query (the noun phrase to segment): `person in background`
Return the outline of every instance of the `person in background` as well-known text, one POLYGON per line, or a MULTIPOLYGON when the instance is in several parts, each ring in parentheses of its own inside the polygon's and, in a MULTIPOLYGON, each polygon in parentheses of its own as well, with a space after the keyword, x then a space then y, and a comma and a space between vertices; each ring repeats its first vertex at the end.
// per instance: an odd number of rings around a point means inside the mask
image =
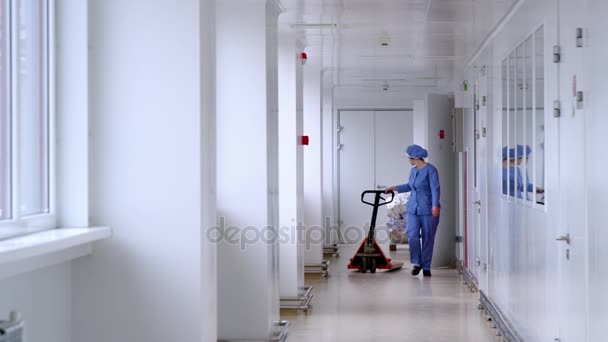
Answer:
POLYGON ((407 231, 410 247, 410 259, 413 266, 412 275, 417 276, 422 269, 424 277, 431 277, 431 267, 434 243, 440 215, 440 187, 438 171, 434 166, 424 160, 428 155, 428 151, 417 145, 412 145, 405 149, 412 167, 408 183, 387 188, 384 192, 396 191, 400 193, 411 192, 407 205, 407 231))
POLYGON ((518 167, 517 169, 518 185, 518 198, 523 198, 523 193, 525 189, 526 195, 526 199, 530 200, 529 193, 544 193, 544 189, 540 188, 535 189, 533 184, 530 181, 527 170, 526 171, 526 180, 524 184, 523 175, 521 169, 521 165, 523 164, 523 160, 525 157, 525 163, 527 164, 529 160, 530 155, 532 151, 529 145, 524 146, 522 145, 517 145, 517 153, 518 159, 517 163, 518 167))
POLYGON ((515 168, 516 164, 515 159, 515 149, 511 148, 511 149, 505 146, 502 150, 503 180, 503 194, 515 197, 515 168))

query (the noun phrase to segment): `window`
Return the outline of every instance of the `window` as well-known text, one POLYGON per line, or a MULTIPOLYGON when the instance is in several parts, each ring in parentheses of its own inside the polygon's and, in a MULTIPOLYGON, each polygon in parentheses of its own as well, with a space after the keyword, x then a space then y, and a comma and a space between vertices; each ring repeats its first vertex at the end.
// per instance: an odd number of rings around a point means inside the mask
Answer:
POLYGON ((50 142, 51 116, 49 102, 50 68, 49 35, 49 0, 1 0, 0 16, 1 21, 0 34, 0 163, 0 239, 30 231, 54 226, 51 210, 51 147, 50 142))
POLYGON ((502 184, 503 194, 510 198, 515 198, 529 204, 544 204, 544 109, 544 41, 543 28, 541 27, 513 50, 501 63, 502 83, 502 163, 503 167, 502 178, 502 184))

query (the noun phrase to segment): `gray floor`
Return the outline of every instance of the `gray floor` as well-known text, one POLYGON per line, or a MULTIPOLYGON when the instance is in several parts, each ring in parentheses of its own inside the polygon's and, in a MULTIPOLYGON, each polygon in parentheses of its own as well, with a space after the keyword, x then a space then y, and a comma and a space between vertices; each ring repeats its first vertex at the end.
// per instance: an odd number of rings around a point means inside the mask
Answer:
MULTIPOLYGON (((282 310, 282 319, 292 321, 289 342, 383 341, 451 342, 458 341, 500 341, 485 320, 485 316, 477 308, 478 302, 478 293, 472 293, 464 286, 455 270, 433 270, 432 278, 414 277, 410 274, 411 269, 407 263, 405 268, 400 271, 389 273, 379 271, 375 274, 362 274, 347 270, 346 266, 354 250, 354 246, 341 246, 341 257, 327 259, 331 261, 330 269, 331 274, 328 279, 317 277, 307 277, 306 284, 314 287, 313 309, 307 313, 282 310)), ((408 257, 407 246, 399 246, 398 252, 391 252, 392 259, 406 261, 408 257)))

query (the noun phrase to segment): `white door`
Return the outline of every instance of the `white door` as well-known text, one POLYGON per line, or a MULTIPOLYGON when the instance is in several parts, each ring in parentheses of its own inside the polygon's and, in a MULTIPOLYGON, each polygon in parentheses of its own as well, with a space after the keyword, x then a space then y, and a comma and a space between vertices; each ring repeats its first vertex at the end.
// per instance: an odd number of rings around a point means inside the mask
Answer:
POLYGON ((374 174, 375 170, 374 161, 374 111, 341 111, 339 115, 339 124, 340 128, 339 140, 340 148, 338 152, 339 158, 339 220, 342 242, 349 243, 357 243, 362 239, 364 229, 369 223, 371 216, 371 208, 360 201, 361 192, 374 188, 374 174))
POLYGON ((468 156, 471 167, 469 173, 470 180, 469 185, 470 189, 469 206, 471 221, 471 228, 469 236, 470 239, 469 244, 469 270, 478 286, 481 273, 481 267, 482 263, 481 254, 481 202, 479 178, 480 166, 479 144, 481 136, 480 129, 480 105, 479 86, 477 80, 473 87, 473 107, 472 111, 473 115, 472 122, 472 150, 468 152, 468 156))
POLYGON ((560 271, 560 288, 557 300, 560 304, 560 342, 587 341, 588 304, 587 237, 585 182, 585 142, 584 103, 577 101, 577 92, 584 91, 583 66, 582 54, 585 49, 584 45, 577 47, 577 28, 585 28, 585 1, 560 0, 559 24, 560 28, 560 43, 562 50, 562 61, 559 66, 560 70, 559 84, 562 110, 559 122, 560 223, 557 234, 556 248, 559 252, 558 256, 560 271))
MULTIPOLYGON (((388 186, 406 183, 409 178, 409 174, 411 166, 405 152, 407 146, 411 145, 413 141, 413 111, 377 111, 375 117, 375 129, 376 133, 375 152, 375 162, 376 168, 375 181, 376 189, 382 189, 388 186)), ((377 227, 385 227, 388 221, 386 206, 382 206, 379 212, 377 222, 377 227)))
POLYGON ((478 284, 479 288, 487 293, 488 285, 488 267, 489 263, 488 242, 488 227, 487 223, 488 203, 488 171, 488 141, 487 134, 489 101, 488 96, 487 68, 484 66, 480 68, 476 91, 477 102, 476 129, 476 157, 476 196, 475 197, 476 205, 472 207, 475 209, 475 227, 477 231, 478 239, 478 254, 480 261, 478 275, 478 284))
MULTIPOLYGON (((377 190, 382 187, 405 183, 409 176, 409 162, 405 155, 405 148, 412 143, 413 129, 413 113, 409 111, 340 111, 339 118, 339 124, 340 128, 339 139, 340 148, 338 152, 339 168, 339 219, 342 242, 351 243, 359 243, 365 236, 371 220, 372 212, 372 207, 361 203, 361 193, 366 190, 377 190)), ((379 227, 386 224, 386 209, 382 208, 379 212, 376 224, 379 227)), ((374 200, 370 194, 368 201, 374 200)))

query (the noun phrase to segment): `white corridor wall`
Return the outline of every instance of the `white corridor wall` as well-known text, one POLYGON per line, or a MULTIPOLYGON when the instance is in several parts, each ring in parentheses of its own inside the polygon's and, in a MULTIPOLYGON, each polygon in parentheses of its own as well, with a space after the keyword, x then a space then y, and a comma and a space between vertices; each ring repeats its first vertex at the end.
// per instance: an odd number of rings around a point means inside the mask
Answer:
POLYGON ((557 123, 550 110, 545 111, 546 156, 547 179, 545 184, 547 191, 547 206, 527 204, 519 200, 502 195, 502 161, 503 133, 502 80, 501 62, 508 54, 542 25, 545 29, 544 55, 545 67, 545 108, 552 108, 553 101, 557 99, 557 67, 552 61, 552 47, 557 44, 557 0, 542 0, 538 1, 523 1, 521 5, 488 42, 487 46, 478 54, 479 58, 471 62, 464 78, 469 81, 469 96, 472 96, 474 81, 480 79, 484 66, 487 71, 487 88, 480 92, 487 91, 487 121, 478 121, 478 132, 474 132, 473 110, 469 108, 465 113, 465 147, 468 151, 468 208, 468 241, 469 268, 477 279, 480 289, 494 302, 524 341, 551 341, 559 337, 558 325, 561 318, 558 312, 557 271, 559 256, 556 238, 559 213, 557 207, 559 186, 557 176, 557 123), (474 232, 475 216, 478 208, 475 203, 475 158, 474 139, 479 134, 478 167, 488 166, 487 172, 479 168, 477 181, 483 185, 479 175, 487 175, 487 192, 487 201, 481 200, 482 215, 487 210, 487 225, 482 218, 481 232, 474 232))

